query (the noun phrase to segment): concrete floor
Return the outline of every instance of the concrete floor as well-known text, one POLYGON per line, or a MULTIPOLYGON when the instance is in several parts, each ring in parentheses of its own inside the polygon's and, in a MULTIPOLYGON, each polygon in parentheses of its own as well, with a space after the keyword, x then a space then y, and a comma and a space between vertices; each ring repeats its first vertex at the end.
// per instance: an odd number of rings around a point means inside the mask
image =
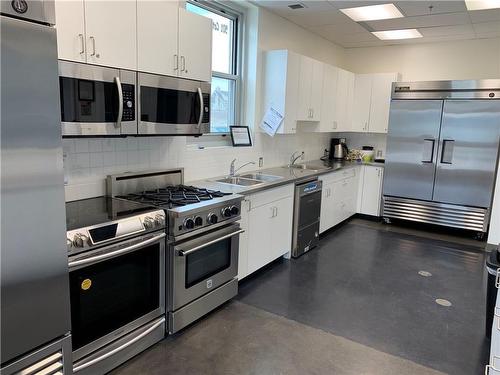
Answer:
POLYGON ((465 241, 440 241, 431 236, 405 233, 396 227, 384 227, 363 220, 355 219, 327 233, 321 240, 318 248, 296 260, 279 260, 242 282, 238 297, 178 334, 164 340, 115 370, 113 375, 138 374, 366 374, 438 374, 469 375, 482 373, 487 359, 488 344, 484 339, 485 274, 483 269, 485 254, 465 241), (453 305, 445 308, 435 303, 436 298, 448 299, 453 305), (433 275, 425 278, 417 273, 423 269, 433 275))

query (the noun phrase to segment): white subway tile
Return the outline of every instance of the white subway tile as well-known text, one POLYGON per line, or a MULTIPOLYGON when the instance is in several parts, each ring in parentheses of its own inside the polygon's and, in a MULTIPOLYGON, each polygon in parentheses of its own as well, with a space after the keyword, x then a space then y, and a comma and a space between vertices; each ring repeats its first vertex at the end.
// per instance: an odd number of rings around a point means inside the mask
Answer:
POLYGON ((85 153, 89 152, 89 140, 87 139, 76 139, 74 140, 75 144, 75 152, 78 153, 85 153))
POLYGON ((115 150, 115 140, 113 139, 109 139, 103 139, 102 142, 102 148, 104 152, 111 152, 115 150))
POLYGON ((103 148, 101 139, 90 139, 89 142, 89 151, 92 153, 98 152, 102 152, 102 148, 103 148))
POLYGON ((94 153, 90 153, 90 166, 91 168, 100 167, 102 168, 103 166, 103 153, 101 152, 96 152, 94 153))

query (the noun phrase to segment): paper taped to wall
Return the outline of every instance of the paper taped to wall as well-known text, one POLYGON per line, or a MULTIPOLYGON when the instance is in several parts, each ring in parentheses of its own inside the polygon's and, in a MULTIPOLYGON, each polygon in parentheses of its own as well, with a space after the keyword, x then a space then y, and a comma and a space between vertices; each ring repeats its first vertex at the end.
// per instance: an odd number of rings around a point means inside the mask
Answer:
POLYGON ((264 116, 260 125, 260 128, 266 133, 271 136, 274 136, 283 121, 284 117, 282 113, 273 107, 271 106, 267 111, 264 116))

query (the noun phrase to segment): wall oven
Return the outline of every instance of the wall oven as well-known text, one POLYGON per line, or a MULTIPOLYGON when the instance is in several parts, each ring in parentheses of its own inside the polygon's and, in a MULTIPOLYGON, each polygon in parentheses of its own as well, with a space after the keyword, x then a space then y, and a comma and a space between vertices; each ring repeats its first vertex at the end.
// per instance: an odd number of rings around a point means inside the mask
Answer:
POLYGON ((169 246, 169 268, 170 284, 168 300, 169 308, 169 329, 171 333, 176 332, 206 313, 237 294, 238 253, 239 245, 239 235, 243 232, 238 222, 234 222, 229 225, 223 226, 207 233, 192 236, 183 241, 171 242, 169 246))
POLYGON ((59 60, 59 70, 62 134, 65 137, 92 136, 116 136, 137 135, 136 106, 136 72, 124 70, 70 62, 59 60))
POLYGON ((165 76, 143 73, 138 73, 139 101, 138 135, 199 135, 210 131, 210 93, 211 87, 210 83, 165 76))

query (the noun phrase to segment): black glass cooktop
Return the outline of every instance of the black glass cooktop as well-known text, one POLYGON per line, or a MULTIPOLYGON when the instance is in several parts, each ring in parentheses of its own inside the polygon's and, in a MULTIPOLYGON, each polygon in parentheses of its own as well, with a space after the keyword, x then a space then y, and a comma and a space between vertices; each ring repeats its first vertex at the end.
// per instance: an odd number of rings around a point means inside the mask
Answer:
POLYGON ((68 231, 89 226, 100 224, 130 216, 156 210, 150 205, 143 203, 108 197, 93 198, 69 202, 66 203, 66 223, 68 231))

